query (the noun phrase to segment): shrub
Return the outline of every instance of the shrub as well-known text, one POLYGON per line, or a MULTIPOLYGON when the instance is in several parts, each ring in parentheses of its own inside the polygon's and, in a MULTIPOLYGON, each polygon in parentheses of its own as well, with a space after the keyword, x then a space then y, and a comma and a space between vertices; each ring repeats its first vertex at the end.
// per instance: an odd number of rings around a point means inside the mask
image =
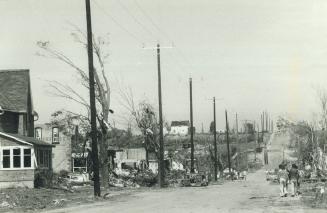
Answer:
POLYGON ((50 170, 36 170, 35 173, 34 182, 34 186, 37 188, 41 187, 50 188, 54 185, 53 181, 57 181, 58 177, 58 175, 54 173, 50 170))

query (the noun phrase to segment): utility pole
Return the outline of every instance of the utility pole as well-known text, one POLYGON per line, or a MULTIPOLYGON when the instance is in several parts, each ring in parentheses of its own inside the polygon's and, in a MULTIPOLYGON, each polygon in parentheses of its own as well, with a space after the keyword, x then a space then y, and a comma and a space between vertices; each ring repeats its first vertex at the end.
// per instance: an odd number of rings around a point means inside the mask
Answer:
POLYGON ((98 196, 97 197, 101 196, 100 186, 99 169, 98 149, 97 138, 97 133, 96 114, 95 93, 95 89, 94 87, 95 83, 94 76, 93 53, 92 31, 91 16, 90 0, 85 0, 86 8, 87 35, 87 43, 88 57, 89 79, 90 106, 91 116, 91 127, 92 149, 92 157, 93 167, 94 189, 94 196, 98 196))
POLYGON ((268 116, 268 132, 271 132, 271 127, 270 129, 271 121, 270 116, 268 116))
POLYGON ((262 112, 261 117, 261 131, 262 133, 265 129, 265 124, 264 126, 265 120, 265 116, 264 112, 262 112))
POLYGON ((159 162, 158 167, 159 167, 158 171, 159 175, 159 185, 161 188, 164 187, 165 178, 164 161, 164 151, 163 132, 163 128, 162 109, 162 101, 161 82, 161 76, 160 57, 160 46, 161 45, 157 44, 157 53, 158 73, 158 89, 159 109, 159 125, 160 129, 159 144, 159 162))
POLYGON ((268 132, 268 121, 269 123, 268 119, 269 121, 267 110, 266 112, 266 132, 268 132))
POLYGON ((217 160, 217 148, 216 133, 217 135, 216 130, 216 110, 215 97, 213 97, 213 110, 214 114, 213 112, 214 120, 214 162, 215 160, 214 165, 215 182, 216 181, 217 181, 218 168, 216 167, 218 167, 217 160))
POLYGON ((262 122, 261 126, 262 128, 261 127, 262 131, 261 133, 262 141, 263 141, 265 126, 264 128, 265 124, 265 114, 263 111, 262 116, 262 122))
POLYGON ((231 175, 231 163, 230 154, 229 139, 229 127, 228 123, 227 110, 225 110, 226 126, 226 136, 227 146, 228 162, 229 172, 231 175))
POLYGON ((238 115, 236 112, 236 134, 237 148, 239 145, 239 141, 238 128, 238 115))
POLYGON ((192 92, 192 78, 189 78, 190 95, 190 121, 191 125, 190 128, 190 132, 191 136, 190 134, 191 146, 191 171, 189 172, 194 173, 194 148, 193 133, 194 135, 193 130, 193 109, 192 92))

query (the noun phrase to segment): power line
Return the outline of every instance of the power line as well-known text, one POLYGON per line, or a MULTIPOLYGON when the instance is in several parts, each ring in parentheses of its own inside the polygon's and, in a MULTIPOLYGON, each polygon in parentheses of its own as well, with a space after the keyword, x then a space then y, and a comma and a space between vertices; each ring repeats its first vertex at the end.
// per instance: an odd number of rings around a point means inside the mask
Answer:
POLYGON ((134 21, 136 23, 145 31, 149 34, 154 38, 157 39, 156 36, 157 35, 154 35, 152 31, 151 31, 140 22, 131 12, 120 0, 116 0, 119 5, 125 10, 134 21))
MULTIPOLYGON (((157 30, 159 32, 165 36, 168 40, 172 42, 173 46, 175 46, 181 57, 185 62, 187 64, 192 67, 191 63, 189 61, 182 51, 175 45, 173 40, 166 32, 161 29, 160 28, 151 17, 141 6, 137 1, 138 0, 134 0, 134 2, 137 7, 141 12, 149 21, 157 30)), ((119 1, 121 0, 116 0, 119 1)))
POLYGON ((141 12, 149 21, 157 30, 159 32, 165 36, 166 37, 173 43, 173 41, 168 34, 164 31, 160 29, 160 28, 151 17, 141 6, 137 1, 138 0, 134 0, 134 2, 137 7, 141 12))
POLYGON ((126 28, 118 22, 116 18, 115 18, 96 2, 96 0, 91 1, 94 3, 97 8, 103 12, 103 14, 110 18, 119 28, 125 32, 135 40, 140 43, 142 44, 143 43, 141 39, 139 39, 136 35, 132 33, 126 28))

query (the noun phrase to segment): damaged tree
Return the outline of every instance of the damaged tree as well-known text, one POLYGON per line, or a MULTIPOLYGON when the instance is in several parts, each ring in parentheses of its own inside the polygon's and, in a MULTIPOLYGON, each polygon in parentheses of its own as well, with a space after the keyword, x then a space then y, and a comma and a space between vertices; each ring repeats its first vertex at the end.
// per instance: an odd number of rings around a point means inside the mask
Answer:
MULTIPOLYGON (((97 114, 96 112, 99 147, 99 159, 101 174, 101 185, 107 188, 109 176, 108 165, 109 161, 107 152, 109 144, 108 136, 109 122, 109 114, 113 112, 110 108, 110 96, 111 92, 109 82, 105 72, 105 65, 109 55, 106 51, 108 44, 107 38, 99 37, 95 38, 93 34, 93 53, 96 57, 96 65, 94 65, 95 90, 95 94, 97 109, 97 114)), ((55 59, 67 65, 77 73, 81 81, 81 85, 88 91, 89 89, 88 82, 89 84, 88 72, 78 65, 71 59, 62 52, 56 49, 50 45, 50 42, 45 42, 39 41, 37 44, 41 51, 37 55, 49 58, 55 59)), ((73 115, 83 116, 83 117, 90 121, 90 106, 87 100, 82 96, 80 91, 68 85, 63 84, 57 81, 50 81, 49 84, 51 91, 55 96, 67 99, 75 102, 84 107, 86 113, 79 113, 67 112, 73 115)), ((73 26, 73 31, 71 34, 77 43, 81 44, 83 48, 87 48, 86 34, 76 26, 73 26)))
MULTIPOLYGON (((148 102, 144 100, 142 101, 136 106, 133 95, 131 89, 120 92, 121 100, 121 104, 128 112, 133 119, 137 127, 141 133, 144 139, 144 146, 146 153, 146 160, 148 166, 149 154, 151 152, 155 153, 157 159, 159 159, 159 125, 157 113, 155 111, 153 106, 148 102)), ((167 128, 168 125, 165 121, 164 124, 167 128)))

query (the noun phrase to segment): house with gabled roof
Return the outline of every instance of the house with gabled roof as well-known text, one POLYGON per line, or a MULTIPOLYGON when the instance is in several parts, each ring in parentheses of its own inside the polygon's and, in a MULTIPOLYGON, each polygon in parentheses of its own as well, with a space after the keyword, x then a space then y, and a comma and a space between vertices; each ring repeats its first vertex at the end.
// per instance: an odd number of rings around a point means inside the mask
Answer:
POLYGON ((189 134, 189 132, 190 124, 188 120, 184 120, 186 121, 172 121, 171 124, 171 129, 169 133, 171 135, 184 135, 184 136, 188 134, 189 134))
POLYGON ((34 131, 34 117, 36 114, 33 110, 29 70, 0 70, 0 106, 4 112, 0 119, 0 131, 10 133, 18 134, 33 137, 34 131))
POLYGON ((49 144, 52 144, 56 146, 52 149, 52 168, 54 172, 58 173, 63 170, 67 171, 71 171, 72 169, 72 135, 63 131, 57 126, 53 125, 50 123, 47 123, 43 124, 35 124, 35 128, 34 137, 39 140, 41 140, 49 144))
POLYGON ((37 116, 33 109, 33 104, 32 100, 29 70, 0 70, 0 188, 20 186, 29 187, 34 187, 34 181, 37 170, 41 171, 52 170, 52 149, 53 145, 34 138, 34 121, 37 116))

